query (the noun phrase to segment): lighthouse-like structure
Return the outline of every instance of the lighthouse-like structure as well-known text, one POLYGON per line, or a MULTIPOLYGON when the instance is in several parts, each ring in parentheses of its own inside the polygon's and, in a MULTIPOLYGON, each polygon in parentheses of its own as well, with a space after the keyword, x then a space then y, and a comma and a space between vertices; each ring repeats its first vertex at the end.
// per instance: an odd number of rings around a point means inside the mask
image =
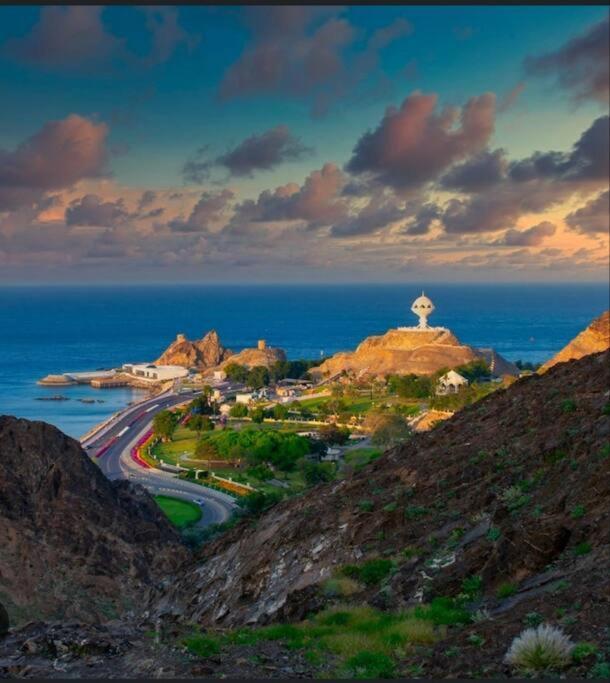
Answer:
POLYGON ((423 290, 421 296, 416 298, 411 307, 411 311, 420 319, 416 329, 422 329, 424 330, 431 329, 428 323, 428 318, 436 308, 430 298, 426 296, 423 290))

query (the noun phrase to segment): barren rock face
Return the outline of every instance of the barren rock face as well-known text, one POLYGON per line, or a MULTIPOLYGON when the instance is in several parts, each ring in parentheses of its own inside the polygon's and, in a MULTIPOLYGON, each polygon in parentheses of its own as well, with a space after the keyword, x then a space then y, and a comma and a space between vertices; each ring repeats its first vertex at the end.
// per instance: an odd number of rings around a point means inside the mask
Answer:
POLYGON ((502 368, 498 374, 518 374, 517 369, 510 363, 491 350, 480 351, 460 342, 449 330, 412 330, 390 329, 383 335, 367 337, 353 352, 338 353, 313 370, 312 374, 327 377, 344 371, 356 374, 383 376, 387 374, 408 374, 429 375, 443 368, 452 368, 482 358, 489 362, 492 357, 495 364, 502 368))
POLYGON ((0 421, 0 597, 14 624, 32 618, 77 618, 88 621, 111 617, 125 610, 138 608, 147 592, 160 578, 176 569, 189 556, 178 536, 153 500, 143 488, 126 482, 111 483, 82 450, 79 443, 48 424, 1 416, 0 421))
POLYGON ((207 369, 216 366, 231 355, 231 351, 223 347, 216 331, 211 329, 201 340, 190 341, 180 337, 170 345, 162 355, 157 359, 156 364, 161 365, 177 365, 189 368, 207 369))
POLYGON ((597 318, 584 330, 580 333, 557 354, 540 368, 539 372, 544 372, 556 364, 583 357, 585 355, 602 351, 610 347, 610 311, 606 311, 597 318))
POLYGON ((604 352, 559 366, 543 376, 528 376, 462 410, 431 431, 416 436, 352 476, 282 502, 253 523, 242 523, 205 547, 200 558, 160 595, 153 610, 160 614, 168 612, 208 626, 234 626, 283 619, 300 619, 324 600, 321 585, 338 567, 376 557, 400 557, 403 549, 418 549, 401 562, 387 597, 393 607, 409 606, 421 595, 454 595, 466 577, 481 575, 489 596, 505 581, 536 585, 552 563, 558 575, 570 575, 575 595, 590 578, 590 589, 608 595, 608 575, 590 573, 591 566, 607 566, 610 534, 610 460, 607 449, 610 421, 605 413, 609 395, 609 354, 604 352), (582 560, 578 554, 584 542, 590 550, 582 560))

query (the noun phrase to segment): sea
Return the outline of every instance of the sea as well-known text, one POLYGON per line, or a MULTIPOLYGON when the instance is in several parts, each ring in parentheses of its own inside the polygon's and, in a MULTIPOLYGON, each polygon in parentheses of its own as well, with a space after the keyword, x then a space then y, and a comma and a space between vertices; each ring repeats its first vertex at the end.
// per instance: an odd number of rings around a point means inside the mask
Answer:
MULTIPOLYGON (((180 332, 192 340, 215 328, 225 346, 235 351, 255 345, 259 338, 284 349, 290 359, 316 359, 338 351, 352 349, 366 336, 384 333, 388 328, 416 324, 410 305, 422 291, 421 285, 399 284, 224 285, 74 286, 8 286, 0 288, 0 413, 49 422, 73 437, 80 437, 93 426, 145 394, 141 391, 126 389, 94 389, 88 386, 44 388, 35 382, 47 374, 113 368, 128 362, 154 361, 180 332), (59 394, 70 400, 45 402, 37 399, 59 394)), ((463 342, 474 346, 493 347, 509 360, 543 362, 552 356, 609 306, 608 284, 438 284, 423 287, 436 306, 429 324, 448 327, 463 342)))

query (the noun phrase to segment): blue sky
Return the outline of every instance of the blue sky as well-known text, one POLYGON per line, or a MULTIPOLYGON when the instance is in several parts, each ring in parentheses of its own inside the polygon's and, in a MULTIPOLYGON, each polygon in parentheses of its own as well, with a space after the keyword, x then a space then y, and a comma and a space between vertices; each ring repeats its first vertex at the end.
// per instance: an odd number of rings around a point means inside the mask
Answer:
MULTIPOLYGON (((315 92, 288 92, 290 86, 259 88, 224 99, 218 95, 229 73, 257 43, 255 25, 259 26, 259 46, 278 38, 264 33, 266 7, 256 7, 254 20, 240 7, 177 7, 161 18, 159 34, 149 28, 150 17, 139 7, 106 7, 94 21, 103 33, 98 54, 61 55, 47 32, 49 52, 32 48, 36 27, 45 21, 40 7, 0 7, 0 92, 2 96, 0 150, 13 151, 52 121, 61 121, 74 114, 107 127, 105 142, 108 157, 102 174, 127 195, 136 188, 158 191, 201 190, 184 177, 183 165, 204 147, 206 158, 217 158, 239 147, 241 142, 282 125, 309 151, 248 174, 223 179, 238 201, 257 198, 260 193, 290 183, 301 185, 311 172, 331 162, 341 169, 349 160, 360 137, 379 126, 388 106, 400 106, 414 91, 437 96, 437 111, 446 106, 464 107, 471 98, 490 92, 497 98, 493 133, 485 140, 488 148, 501 148, 513 160, 529 157, 535 152, 568 152, 595 119, 608 111, 597 95, 575 101, 568 87, 559 87, 552 73, 539 77, 526 71, 524 59, 554 53, 608 18, 605 6, 486 7, 352 6, 304 20, 297 37, 310 40, 317 29, 331 22, 349 27, 349 36, 329 58, 340 57, 341 71, 336 80, 322 85, 332 97, 324 112, 315 111, 315 92), (375 52, 371 63, 353 78, 371 35, 402 22, 409 26, 375 52), (515 89, 520 92, 503 112, 501 102, 515 89), (168 41, 165 48, 154 43, 162 34, 168 41)), ((207 180, 207 191, 216 193, 223 180, 218 173, 207 180)), ((92 177, 82 177, 89 193, 95 189, 92 177)), ((288 59, 299 60, 282 46, 288 59)), ((61 35, 61 22, 54 18, 56 29, 61 35)), ((316 88, 324 80, 317 74, 316 88)), ((100 186, 99 195, 109 190, 100 186)))

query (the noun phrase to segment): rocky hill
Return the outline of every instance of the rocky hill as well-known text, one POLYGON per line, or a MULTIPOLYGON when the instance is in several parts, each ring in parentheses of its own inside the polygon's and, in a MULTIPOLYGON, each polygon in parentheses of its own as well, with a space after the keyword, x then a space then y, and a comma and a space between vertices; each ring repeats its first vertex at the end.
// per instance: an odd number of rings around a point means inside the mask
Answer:
POLYGON ((259 340, 258 344, 256 348, 246 348, 238 353, 234 354, 229 358, 221 363, 221 368, 231 363, 235 363, 250 368, 261 366, 270 367, 278 361, 282 361, 286 360, 286 354, 282 349, 267 346, 264 340, 259 340))
POLYGON ((610 347, 610 311, 605 311, 589 325, 586 329, 581 332, 549 361, 540 367, 539 372, 544 372, 558 363, 562 363, 573 359, 577 359, 589 354, 605 350, 610 347))
POLYGON ((217 366, 233 354, 221 344, 218 334, 215 330, 211 330, 200 339, 193 341, 187 340, 183 334, 178 334, 176 339, 155 362, 158 365, 175 365, 202 370, 217 366))
MULTIPOLYGON (((561 627, 574 642, 588 643, 566 666, 569 677, 589 677, 606 670, 610 649, 607 616, 610 605, 610 508, 610 355, 609 351, 555 366, 544 375, 529 375, 465 408, 427 433, 418 434, 358 471, 278 504, 260 518, 249 518, 205 545, 199 555, 151 593, 147 618, 136 625, 114 622, 96 629, 34 624, 0 641, 0 673, 52 672, 52 657, 64 651, 70 675, 281 677, 332 675, 341 643, 356 654, 369 627, 384 628, 400 610, 420 608, 418 621, 410 626, 405 646, 391 648, 393 675, 428 677, 504 677, 516 674, 503 660, 511 642, 526 626, 546 622, 561 627), (279 626, 257 639, 256 630, 221 637, 229 629, 283 622, 296 623, 335 606, 322 621, 279 626), (305 652, 301 634, 306 623, 311 624, 312 644, 325 637, 334 649, 305 652), (192 648, 198 655, 185 656, 179 643, 195 624, 205 629, 192 648), (353 618, 368 620, 349 642, 340 639, 353 618), (159 635, 157 646, 143 634, 151 629, 159 635), (27 642, 34 642, 34 652, 28 654, 27 642)), ((59 555, 51 565, 55 577, 65 570, 66 557, 59 555)), ((365 653, 362 662, 378 661, 365 653)))
POLYGON ((442 328, 432 328, 428 330, 408 329, 389 329, 384 335, 366 337, 353 352, 340 352, 328 359, 324 363, 310 371, 313 376, 330 377, 342 372, 358 375, 367 375, 382 376, 388 374, 408 374, 429 375, 443 368, 450 368, 482 358, 489 363, 495 375, 500 376, 505 374, 518 375, 518 369, 491 349, 479 350, 461 343, 449 330, 442 328))
POLYGON ((146 491, 127 482, 111 483, 85 454, 78 443, 48 424, 0 416, 0 601, 6 608, 13 624, 31 618, 77 619, 88 621, 112 618, 139 603, 151 585, 174 570, 188 556, 177 535, 146 491))

